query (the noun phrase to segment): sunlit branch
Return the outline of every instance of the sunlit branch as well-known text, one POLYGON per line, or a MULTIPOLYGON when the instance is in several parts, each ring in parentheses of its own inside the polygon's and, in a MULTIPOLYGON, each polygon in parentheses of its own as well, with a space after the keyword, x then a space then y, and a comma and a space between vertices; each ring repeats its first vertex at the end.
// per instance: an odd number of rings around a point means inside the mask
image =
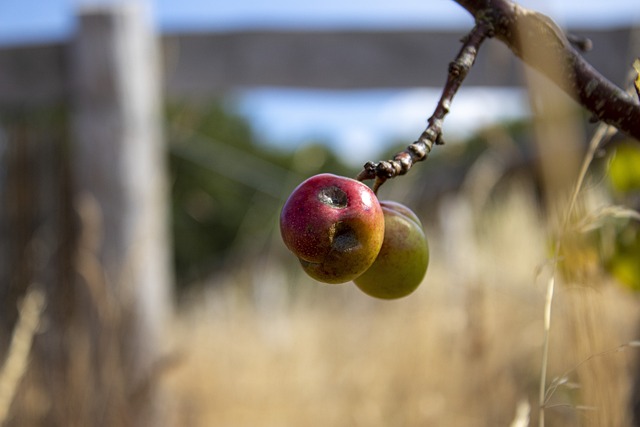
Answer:
POLYGON ((640 103, 637 99, 605 78, 584 59, 576 48, 583 50, 590 47, 587 39, 566 36, 556 24, 546 16, 522 7, 509 0, 453 0, 473 15, 476 25, 465 39, 461 51, 449 67, 448 77, 440 100, 424 131, 416 141, 390 160, 366 163, 356 179, 362 180, 375 179, 374 187, 376 191, 386 180, 406 173, 416 162, 426 159, 434 144, 442 144, 442 126, 444 117, 449 111, 452 100, 474 62, 480 45, 488 37, 499 39, 517 56, 530 66, 549 78, 591 114, 594 121, 602 121, 640 141, 640 103), (537 55, 527 50, 526 46, 536 46, 537 55), (545 60, 542 54, 559 59, 555 61, 545 60), (559 71, 557 64, 562 64, 559 71))
MULTIPOLYGON (((637 99, 607 79, 591 66, 573 46, 576 41, 576 37, 567 37, 561 29, 547 16, 520 6, 509 0, 454 0, 472 14, 476 20, 487 19, 492 23, 495 31, 495 38, 503 42, 510 50, 527 64, 549 78, 561 89, 592 114, 593 118, 611 125, 640 142, 640 104, 637 99), (531 54, 527 47, 536 46, 536 51, 547 58, 552 57, 558 60, 548 61, 539 55, 531 54), (557 67, 558 62, 562 67, 559 73, 557 67)), ((619 64, 624 68, 630 64, 619 64)))
POLYGON ((358 180, 375 179, 374 192, 388 179, 407 173, 414 163, 426 159, 434 144, 444 144, 442 137, 442 127, 445 116, 449 113, 452 101, 475 61, 479 47, 486 38, 492 36, 492 27, 486 22, 481 20, 463 40, 463 45, 457 56, 449 65, 447 79, 440 99, 433 114, 428 120, 428 125, 418 139, 403 151, 396 154, 393 159, 376 163, 370 162, 366 163, 362 172, 357 176, 358 180))

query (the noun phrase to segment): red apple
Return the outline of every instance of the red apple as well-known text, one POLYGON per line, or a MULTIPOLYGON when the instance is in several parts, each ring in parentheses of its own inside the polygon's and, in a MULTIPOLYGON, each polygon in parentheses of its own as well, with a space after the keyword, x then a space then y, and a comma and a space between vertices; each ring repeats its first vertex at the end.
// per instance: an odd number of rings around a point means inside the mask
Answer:
POLYGON ((319 174, 308 179, 299 185, 292 193, 283 207, 280 218, 281 235, 286 246, 298 257, 305 272, 318 281, 329 283, 342 283, 350 281, 362 274, 372 265, 381 247, 384 236, 384 215, 376 196, 370 188, 356 180, 331 174, 319 174))
POLYGON ((371 296, 383 299, 395 299, 409 295, 420 285, 426 273, 429 260, 429 252, 427 240, 418 217, 407 207, 399 203, 390 201, 382 201, 380 204, 384 213, 385 225, 385 232, 383 244, 373 265, 364 273, 353 281, 362 291, 371 296))

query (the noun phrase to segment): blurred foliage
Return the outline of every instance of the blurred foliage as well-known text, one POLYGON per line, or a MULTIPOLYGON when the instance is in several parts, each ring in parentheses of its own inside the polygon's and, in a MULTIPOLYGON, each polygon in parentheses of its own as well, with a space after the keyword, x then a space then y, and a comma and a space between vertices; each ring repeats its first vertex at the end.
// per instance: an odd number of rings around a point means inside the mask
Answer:
POLYGON ((237 259, 257 256, 262 252, 277 224, 280 207, 288 194, 302 179, 322 171, 330 171, 337 174, 348 174, 347 169, 326 145, 318 142, 310 142, 292 151, 280 151, 259 142, 259 138, 246 120, 226 107, 222 102, 214 102, 205 106, 183 105, 172 105, 167 108, 167 135, 169 142, 169 161, 171 177, 172 217, 175 268, 179 286, 203 279, 237 259))
POLYGON ((565 279, 574 283, 586 283, 588 278, 595 278, 609 275, 624 286, 636 292, 640 291, 640 214, 638 210, 640 206, 640 150, 635 143, 624 140, 616 143, 602 162, 604 169, 597 165, 591 168, 592 182, 596 187, 600 184, 603 200, 599 202, 602 206, 591 212, 583 212, 574 218, 574 223, 563 237, 560 256, 561 262, 561 271, 565 279), (604 173, 604 180, 600 179, 600 173, 604 173))
POLYGON ((623 226, 616 229, 614 238, 615 244, 615 248, 613 254, 607 261, 606 265, 609 272, 621 283, 632 290, 637 292, 640 291, 640 228, 637 222, 631 223, 629 222, 623 226))
POLYGON ((609 225, 609 232, 604 234, 609 237, 612 250, 607 253, 604 260, 608 271, 621 283, 636 292, 640 290, 640 215, 638 211, 640 207, 640 148, 635 141, 624 141, 615 148, 611 155, 607 174, 609 183, 612 189, 614 203, 630 208, 609 225))
POLYGON ((619 145, 612 154, 609 166, 609 178, 612 188, 617 192, 622 195, 640 191, 640 148, 637 143, 630 142, 619 145))
MULTIPOLYGON (((487 190, 487 203, 504 194, 505 185, 517 178, 523 178, 532 183, 537 189, 539 182, 536 154, 532 138, 532 124, 526 119, 501 123, 482 129, 466 140, 460 141, 449 141, 443 146, 435 146, 424 164, 417 164, 406 177, 396 180, 403 183, 389 183, 384 186, 404 186, 406 181, 413 181, 406 202, 419 212, 434 212, 433 208, 443 196, 460 191, 477 181, 478 176, 470 177, 472 170, 482 163, 488 163, 495 182, 483 182, 482 186, 487 190)), ((385 153, 392 156, 396 151, 385 153)), ((396 148, 401 147, 399 143, 396 148)))

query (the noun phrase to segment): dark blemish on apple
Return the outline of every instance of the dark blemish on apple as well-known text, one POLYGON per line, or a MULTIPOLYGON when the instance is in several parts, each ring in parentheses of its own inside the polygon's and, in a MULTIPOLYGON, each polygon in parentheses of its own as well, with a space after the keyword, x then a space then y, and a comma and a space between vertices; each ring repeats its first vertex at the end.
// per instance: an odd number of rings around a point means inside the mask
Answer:
POLYGON ((332 243, 332 249, 336 250, 340 252, 346 252, 350 250, 359 246, 360 242, 353 228, 347 225, 342 222, 337 222, 335 226, 332 243))
POLYGON ((348 203, 348 199, 347 195, 343 190, 336 186, 330 186, 332 187, 323 188, 318 194, 318 199, 323 203, 332 207, 339 208, 339 209, 346 208, 348 203))

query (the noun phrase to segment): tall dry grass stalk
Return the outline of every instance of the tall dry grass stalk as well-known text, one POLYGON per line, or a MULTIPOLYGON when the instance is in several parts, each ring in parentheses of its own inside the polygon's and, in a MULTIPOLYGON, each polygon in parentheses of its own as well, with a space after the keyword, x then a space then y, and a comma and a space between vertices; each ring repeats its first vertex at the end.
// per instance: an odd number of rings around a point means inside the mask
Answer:
POLYGON ((545 423, 545 409, 548 402, 547 393, 547 375, 549 355, 549 350, 553 299, 555 288, 556 277, 558 273, 557 267, 562 244, 562 236, 567 233, 570 226, 571 220, 575 212, 576 205, 586 177, 589 167, 593 160, 596 152, 606 139, 610 138, 615 132, 615 128, 604 124, 599 125, 590 142, 587 150, 582 162, 576 181, 567 206, 559 233, 554 243, 553 264, 552 274, 547 283, 543 322, 544 337, 543 341, 542 360, 538 401, 539 407, 539 426, 544 427, 545 423))
POLYGON ((16 394, 17 389, 28 368, 31 349, 33 339, 38 329, 45 303, 44 293, 36 286, 31 284, 20 306, 18 320, 13 333, 5 360, 0 371, 0 427, 7 420, 10 408, 16 394))
MULTIPOLYGON (((160 358, 151 361, 141 370, 140 355, 147 340, 138 338, 141 330, 134 302, 131 297, 133 285, 127 278, 116 275, 106 268, 100 259, 100 244, 104 234, 100 208, 90 199, 82 199, 78 205, 79 227, 72 268, 67 280, 61 280, 38 291, 33 297, 28 294, 20 312, 20 320, 16 329, 0 383, 0 410, 13 401, 11 414, 1 413, 7 426, 159 426, 164 416, 159 383, 164 371, 170 368, 168 361, 160 358), (43 308, 38 301, 44 298, 45 291, 47 302, 44 329, 36 338, 30 355, 29 347, 35 326, 35 314, 40 315, 43 308), (31 359, 27 370, 27 356, 31 359), (18 380, 24 376, 19 388, 18 380)), ((137 254, 131 253, 131 262, 135 262, 137 254)), ((143 349, 147 355, 152 349, 143 349)))
MULTIPOLYGON (((554 238, 551 264, 552 272, 547 281, 545 303, 543 314, 543 343, 538 398, 538 427, 545 427, 545 410, 548 402, 547 395, 547 378, 553 302, 558 280, 558 262, 565 251, 564 242, 571 231, 572 222, 579 215, 578 204, 585 178, 596 151, 603 141, 614 133, 615 129, 603 124, 598 127, 589 144, 586 152, 580 165, 581 141, 584 140, 580 117, 576 117, 576 111, 571 101, 555 86, 532 70, 527 69, 526 73, 531 105, 534 117, 536 144, 540 158, 540 167, 548 209, 550 230, 554 238)), ((571 67, 566 63, 561 54, 545 48, 544 43, 536 44, 525 42, 531 38, 523 33, 521 38, 525 44, 521 47, 525 58, 532 63, 544 63, 548 65, 552 79, 567 90, 575 89, 570 80, 571 67)))

